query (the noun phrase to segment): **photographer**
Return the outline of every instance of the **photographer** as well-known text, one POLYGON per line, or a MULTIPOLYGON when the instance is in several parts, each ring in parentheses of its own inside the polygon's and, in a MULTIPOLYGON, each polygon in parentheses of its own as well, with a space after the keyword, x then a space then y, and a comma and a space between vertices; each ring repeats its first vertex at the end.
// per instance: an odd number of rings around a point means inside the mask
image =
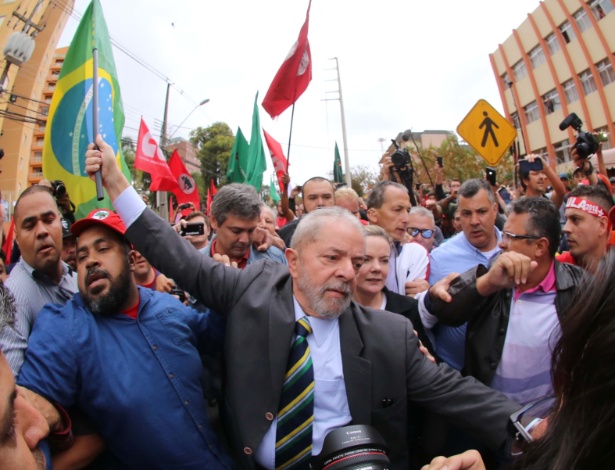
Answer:
POLYGON ((524 159, 529 165, 539 161, 542 166, 542 170, 532 170, 526 171, 521 163, 519 167, 519 175, 522 186, 525 192, 525 196, 532 197, 545 197, 547 187, 546 180, 547 178, 553 190, 550 199, 558 210, 559 209, 566 193, 566 189, 559 177, 543 159, 539 155, 533 154, 529 154, 524 159))
POLYGON ((48 181, 50 180, 42 180, 37 184, 47 186, 52 189, 52 194, 60 210, 62 217, 70 222, 70 224, 75 223, 75 212, 76 208, 70 199, 64 182, 60 180, 48 181))

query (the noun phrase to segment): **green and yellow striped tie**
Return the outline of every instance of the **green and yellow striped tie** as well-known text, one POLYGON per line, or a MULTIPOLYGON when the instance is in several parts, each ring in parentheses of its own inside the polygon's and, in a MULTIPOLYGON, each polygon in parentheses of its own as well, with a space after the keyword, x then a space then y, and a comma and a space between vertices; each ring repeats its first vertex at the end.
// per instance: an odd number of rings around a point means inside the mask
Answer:
POLYGON ((287 370, 282 391, 277 420, 276 442, 275 465, 276 469, 294 469, 309 468, 309 463, 312 453, 312 432, 314 397, 314 375, 309 346, 306 337, 313 332, 308 317, 304 317, 296 322, 295 327, 296 337, 291 349, 287 370))

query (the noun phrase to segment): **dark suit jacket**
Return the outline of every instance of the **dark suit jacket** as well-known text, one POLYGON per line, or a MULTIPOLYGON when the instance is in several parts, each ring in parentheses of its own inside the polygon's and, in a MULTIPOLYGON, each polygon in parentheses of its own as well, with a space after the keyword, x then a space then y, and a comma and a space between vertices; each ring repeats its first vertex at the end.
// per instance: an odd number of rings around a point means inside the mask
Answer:
MULTIPOLYGON (((193 247, 150 210, 146 210, 127 230, 127 235, 137 250, 181 287, 194 295, 207 306, 228 316, 225 348, 226 370, 225 409, 232 450, 240 468, 254 468, 253 453, 276 416, 294 327, 292 281, 287 267, 267 260, 249 265, 243 270, 229 268, 205 256, 196 256, 193 247)), ((449 417, 453 423, 469 430, 495 450, 507 440, 507 419, 519 406, 472 378, 464 378, 457 372, 444 365, 438 366, 429 362, 418 350, 418 341, 413 332, 411 323, 400 315, 364 308, 354 303, 340 316, 339 323, 342 361, 349 408, 354 424, 368 424, 376 428, 388 444, 393 468, 407 468, 408 459, 406 441, 407 400, 411 400, 449 417), (383 400, 393 401, 393 406, 383 407, 383 400)))

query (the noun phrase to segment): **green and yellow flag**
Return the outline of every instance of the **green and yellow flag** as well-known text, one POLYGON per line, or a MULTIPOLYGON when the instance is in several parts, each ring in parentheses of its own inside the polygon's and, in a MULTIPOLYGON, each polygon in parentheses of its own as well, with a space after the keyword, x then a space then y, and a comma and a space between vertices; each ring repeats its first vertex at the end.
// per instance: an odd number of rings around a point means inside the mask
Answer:
POLYGON ((117 163, 129 180, 130 174, 121 151, 121 136, 124 123, 124 116, 119 86, 108 32, 99 0, 93 0, 85 12, 66 55, 51 102, 44 141, 43 156, 43 173, 45 178, 51 180, 62 180, 65 184, 71 200, 76 206, 76 219, 84 217, 93 209, 99 207, 113 208, 106 192, 104 200, 97 202, 95 183, 89 179, 85 170, 85 154, 88 144, 94 141, 93 128, 93 66, 92 49, 98 48, 98 78, 99 108, 98 112, 99 126, 97 131, 115 151, 117 163))

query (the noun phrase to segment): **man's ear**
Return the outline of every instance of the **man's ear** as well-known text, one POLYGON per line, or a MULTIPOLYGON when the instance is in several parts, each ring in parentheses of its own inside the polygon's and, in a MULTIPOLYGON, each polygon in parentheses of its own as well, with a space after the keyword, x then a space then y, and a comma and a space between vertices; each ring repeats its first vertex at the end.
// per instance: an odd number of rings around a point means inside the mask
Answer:
POLYGON ((287 260, 290 273, 293 278, 297 278, 299 270, 299 256, 296 250, 288 247, 285 251, 285 255, 287 260))
POLYGON ((134 272, 135 268, 136 258, 137 258, 136 251, 134 250, 130 250, 128 254, 128 257, 130 269, 131 272, 134 272))
POLYGON ((549 249, 549 242, 547 238, 544 237, 539 239, 536 242, 535 254, 535 258, 538 259, 548 255, 549 249))
POLYGON ((377 212, 375 208, 371 208, 367 210, 367 216, 370 223, 371 224, 377 224, 377 212))
POLYGON ((212 230, 216 230, 218 229, 218 225, 216 219, 212 216, 210 216, 210 226, 212 230))

